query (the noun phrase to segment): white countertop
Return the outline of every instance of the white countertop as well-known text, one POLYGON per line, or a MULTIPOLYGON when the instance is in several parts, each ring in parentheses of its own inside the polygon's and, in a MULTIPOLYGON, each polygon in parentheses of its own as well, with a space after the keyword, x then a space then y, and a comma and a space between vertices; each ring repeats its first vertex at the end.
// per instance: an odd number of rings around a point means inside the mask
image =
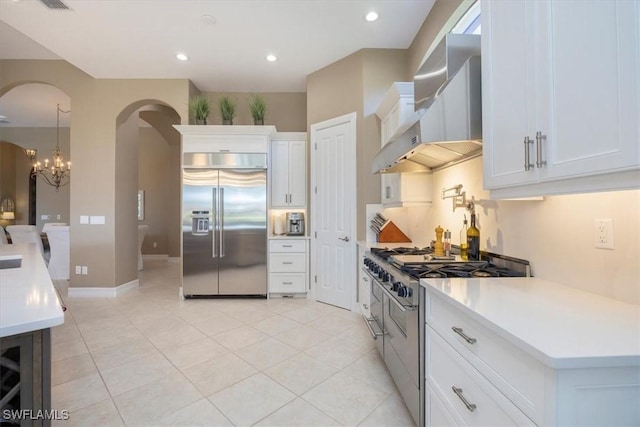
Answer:
POLYGON ((309 240, 311 236, 301 235, 270 235, 269 234, 268 239, 279 240, 277 239, 294 240, 309 240))
POLYGON ((39 248, 34 244, 0 245, 0 255, 23 255, 21 268, 0 269, 0 337, 4 337, 51 327, 64 323, 64 315, 62 309, 39 248))
POLYGON ((572 368, 630 366, 640 366, 640 306, 619 301, 576 289, 557 283, 535 278, 493 278, 471 279, 450 278, 446 279, 421 279, 421 285, 434 294, 448 297, 449 301, 473 318, 545 364, 554 368, 572 368))

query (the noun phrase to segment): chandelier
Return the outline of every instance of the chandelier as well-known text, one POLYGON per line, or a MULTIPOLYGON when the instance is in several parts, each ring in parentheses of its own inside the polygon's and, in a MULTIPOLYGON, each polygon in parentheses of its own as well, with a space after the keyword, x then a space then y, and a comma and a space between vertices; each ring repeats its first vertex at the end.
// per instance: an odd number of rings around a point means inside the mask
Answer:
POLYGON ((44 164, 36 160, 37 151, 34 149, 25 149, 25 154, 33 164, 32 175, 40 175, 49 185, 54 186, 57 192, 60 187, 69 183, 70 179, 70 174, 71 162, 64 162, 63 153, 60 149, 59 144, 59 130, 60 132, 59 119, 60 113, 70 113, 70 111, 63 111, 58 103, 57 108, 56 141, 56 148, 52 151, 53 157, 51 164, 48 159, 44 159, 44 164))

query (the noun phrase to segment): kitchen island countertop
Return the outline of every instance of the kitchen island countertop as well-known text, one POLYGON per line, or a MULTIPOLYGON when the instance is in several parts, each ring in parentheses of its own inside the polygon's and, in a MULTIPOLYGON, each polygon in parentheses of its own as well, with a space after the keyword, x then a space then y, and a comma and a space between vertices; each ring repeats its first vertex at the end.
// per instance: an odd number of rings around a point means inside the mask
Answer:
POLYGON ((0 270, 0 338, 47 328, 62 324, 64 320, 64 315, 56 292, 41 254, 40 248, 33 244, 6 244, 0 246, 0 256, 22 255, 22 264, 20 268, 9 268, 0 270))
POLYGON ((640 306, 623 302, 549 281, 536 278, 450 278, 446 279, 423 279, 419 282, 430 293, 447 301, 475 320, 550 367, 560 369, 627 366, 640 366, 640 306))

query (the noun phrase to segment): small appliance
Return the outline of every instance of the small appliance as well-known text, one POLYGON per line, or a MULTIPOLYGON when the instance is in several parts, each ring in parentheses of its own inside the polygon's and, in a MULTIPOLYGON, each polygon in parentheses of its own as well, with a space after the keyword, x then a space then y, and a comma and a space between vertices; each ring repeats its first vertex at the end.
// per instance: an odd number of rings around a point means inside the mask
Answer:
POLYGON ((301 212, 288 212, 286 215, 286 235, 304 235, 305 231, 304 220, 304 214, 301 212))

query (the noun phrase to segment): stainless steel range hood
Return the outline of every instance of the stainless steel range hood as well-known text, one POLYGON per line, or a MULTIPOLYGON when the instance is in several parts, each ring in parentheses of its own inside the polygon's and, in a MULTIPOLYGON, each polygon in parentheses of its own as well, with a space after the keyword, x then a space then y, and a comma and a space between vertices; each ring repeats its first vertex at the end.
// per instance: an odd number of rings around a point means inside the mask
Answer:
MULTIPOLYGON (((444 57, 449 63, 444 68, 448 77, 437 88, 431 96, 419 98, 420 85, 414 82, 417 111, 401 127, 396 133, 399 137, 385 145, 372 161, 372 173, 389 173, 426 171, 481 154, 482 145, 481 94, 480 56, 467 57, 463 62, 458 55, 451 61, 452 55, 448 54, 444 57), (452 62, 459 64, 457 70, 452 62)), ((463 43, 464 48, 461 55, 472 53, 473 49, 467 46, 477 43, 477 49, 479 53, 479 36, 465 35, 448 35, 452 36, 464 36, 463 40, 455 37, 456 41, 465 40, 472 43, 463 43)), ((430 57, 424 64, 434 67, 441 62, 430 57)), ((445 48, 433 53, 450 51, 446 48, 447 37, 443 41, 445 48)), ((436 70, 424 73, 432 76, 439 74, 436 70)))

